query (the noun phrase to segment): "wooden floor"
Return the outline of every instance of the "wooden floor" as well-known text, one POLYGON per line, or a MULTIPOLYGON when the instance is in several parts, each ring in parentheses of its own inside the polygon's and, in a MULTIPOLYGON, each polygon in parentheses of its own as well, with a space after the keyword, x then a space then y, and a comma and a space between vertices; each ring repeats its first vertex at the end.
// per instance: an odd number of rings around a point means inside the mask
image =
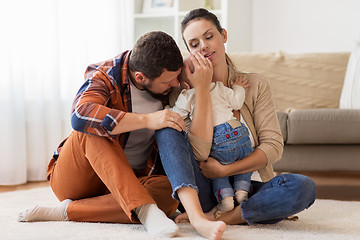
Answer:
POLYGON ((0 193, 3 192, 15 191, 20 190, 26 190, 41 187, 50 186, 50 185, 49 181, 45 181, 41 182, 29 182, 25 184, 20 185, 16 185, 8 186, 0 185, 0 193))
POLYGON ((360 201, 360 173, 347 173, 334 172, 330 173, 302 173, 312 178, 316 184, 317 188, 317 199, 330 199, 341 200, 356 201, 360 201))
MULTIPOLYGON (((360 173, 338 173, 340 172, 322 173, 317 172, 315 173, 301 173, 312 178, 315 182, 317 186, 317 198, 320 199, 348 200, 351 201, 360 201, 360 173)), ((0 186, 0 193, 3 192, 22 190, 30 189, 40 187, 49 186, 49 181, 43 182, 31 182, 23 185, 9 186, 0 186)))

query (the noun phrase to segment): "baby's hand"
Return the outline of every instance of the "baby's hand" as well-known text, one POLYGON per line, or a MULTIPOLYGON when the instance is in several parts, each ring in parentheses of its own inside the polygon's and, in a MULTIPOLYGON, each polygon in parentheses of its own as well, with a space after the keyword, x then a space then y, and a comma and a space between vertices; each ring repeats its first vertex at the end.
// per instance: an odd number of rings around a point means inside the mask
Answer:
POLYGON ((232 86, 237 85, 243 87, 245 89, 251 86, 250 85, 250 84, 247 78, 243 79, 245 78, 239 76, 232 82, 232 86))

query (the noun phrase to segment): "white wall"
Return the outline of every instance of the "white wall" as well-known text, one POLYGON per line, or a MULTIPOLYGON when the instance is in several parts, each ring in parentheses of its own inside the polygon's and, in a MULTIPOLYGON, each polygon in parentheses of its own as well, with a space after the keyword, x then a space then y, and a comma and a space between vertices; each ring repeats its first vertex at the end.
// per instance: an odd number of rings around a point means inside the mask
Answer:
POLYGON ((253 21, 252 50, 256 52, 284 50, 290 52, 311 52, 316 51, 320 52, 333 51, 351 51, 357 37, 360 33, 360 1, 354 0, 253 0, 253 21))
POLYGON ((252 0, 228 0, 228 12, 227 25, 226 29, 228 34, 227 51, 230 52, 247 52, 251 51, 252 47, 252 15, 253 17, 252 8, 252 0))
POLYGON ((229 38, 228 51, 237 51, 272 52, 282 50, 292 53, 311 52, 327 52, 350 51, 353 49, 355 41, 360 34, 360 1, 356 0, 256 0, 250 1, 242 0, 236 5, 235 0, 228 0, 234 5, 229 10, 228 30, 230 34, 234 32, 229 38), (245 11, 251 12, 252 17, 242 14, 245 11), (243 22, 240 25, 239 21, 245 21, 245 26, 243 22))

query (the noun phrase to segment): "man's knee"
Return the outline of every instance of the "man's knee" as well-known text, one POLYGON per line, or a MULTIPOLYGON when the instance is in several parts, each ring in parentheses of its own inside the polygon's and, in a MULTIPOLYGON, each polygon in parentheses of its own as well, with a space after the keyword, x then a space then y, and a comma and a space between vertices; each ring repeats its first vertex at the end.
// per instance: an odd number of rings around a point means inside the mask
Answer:
POLYGON ((171 185, 167 177, 168 176, 160 175, 155 175, 151 176, 148 176, 139 178, 140 181, 143 186, 151 193, 169 193, 170 191, 170 195, 172 191, 171 189, 171 185))

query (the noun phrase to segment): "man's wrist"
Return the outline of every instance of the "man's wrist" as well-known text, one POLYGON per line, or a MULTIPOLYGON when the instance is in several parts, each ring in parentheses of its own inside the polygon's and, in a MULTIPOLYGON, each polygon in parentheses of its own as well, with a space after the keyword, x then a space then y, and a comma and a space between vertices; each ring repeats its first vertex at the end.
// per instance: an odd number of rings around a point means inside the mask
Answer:
POLYGON ((139 114, 139 119, 137 120, 141 123, 144 123, 145 124, 144 128, 148 128, 149 124, 149 118, 148 114, 139 114))

